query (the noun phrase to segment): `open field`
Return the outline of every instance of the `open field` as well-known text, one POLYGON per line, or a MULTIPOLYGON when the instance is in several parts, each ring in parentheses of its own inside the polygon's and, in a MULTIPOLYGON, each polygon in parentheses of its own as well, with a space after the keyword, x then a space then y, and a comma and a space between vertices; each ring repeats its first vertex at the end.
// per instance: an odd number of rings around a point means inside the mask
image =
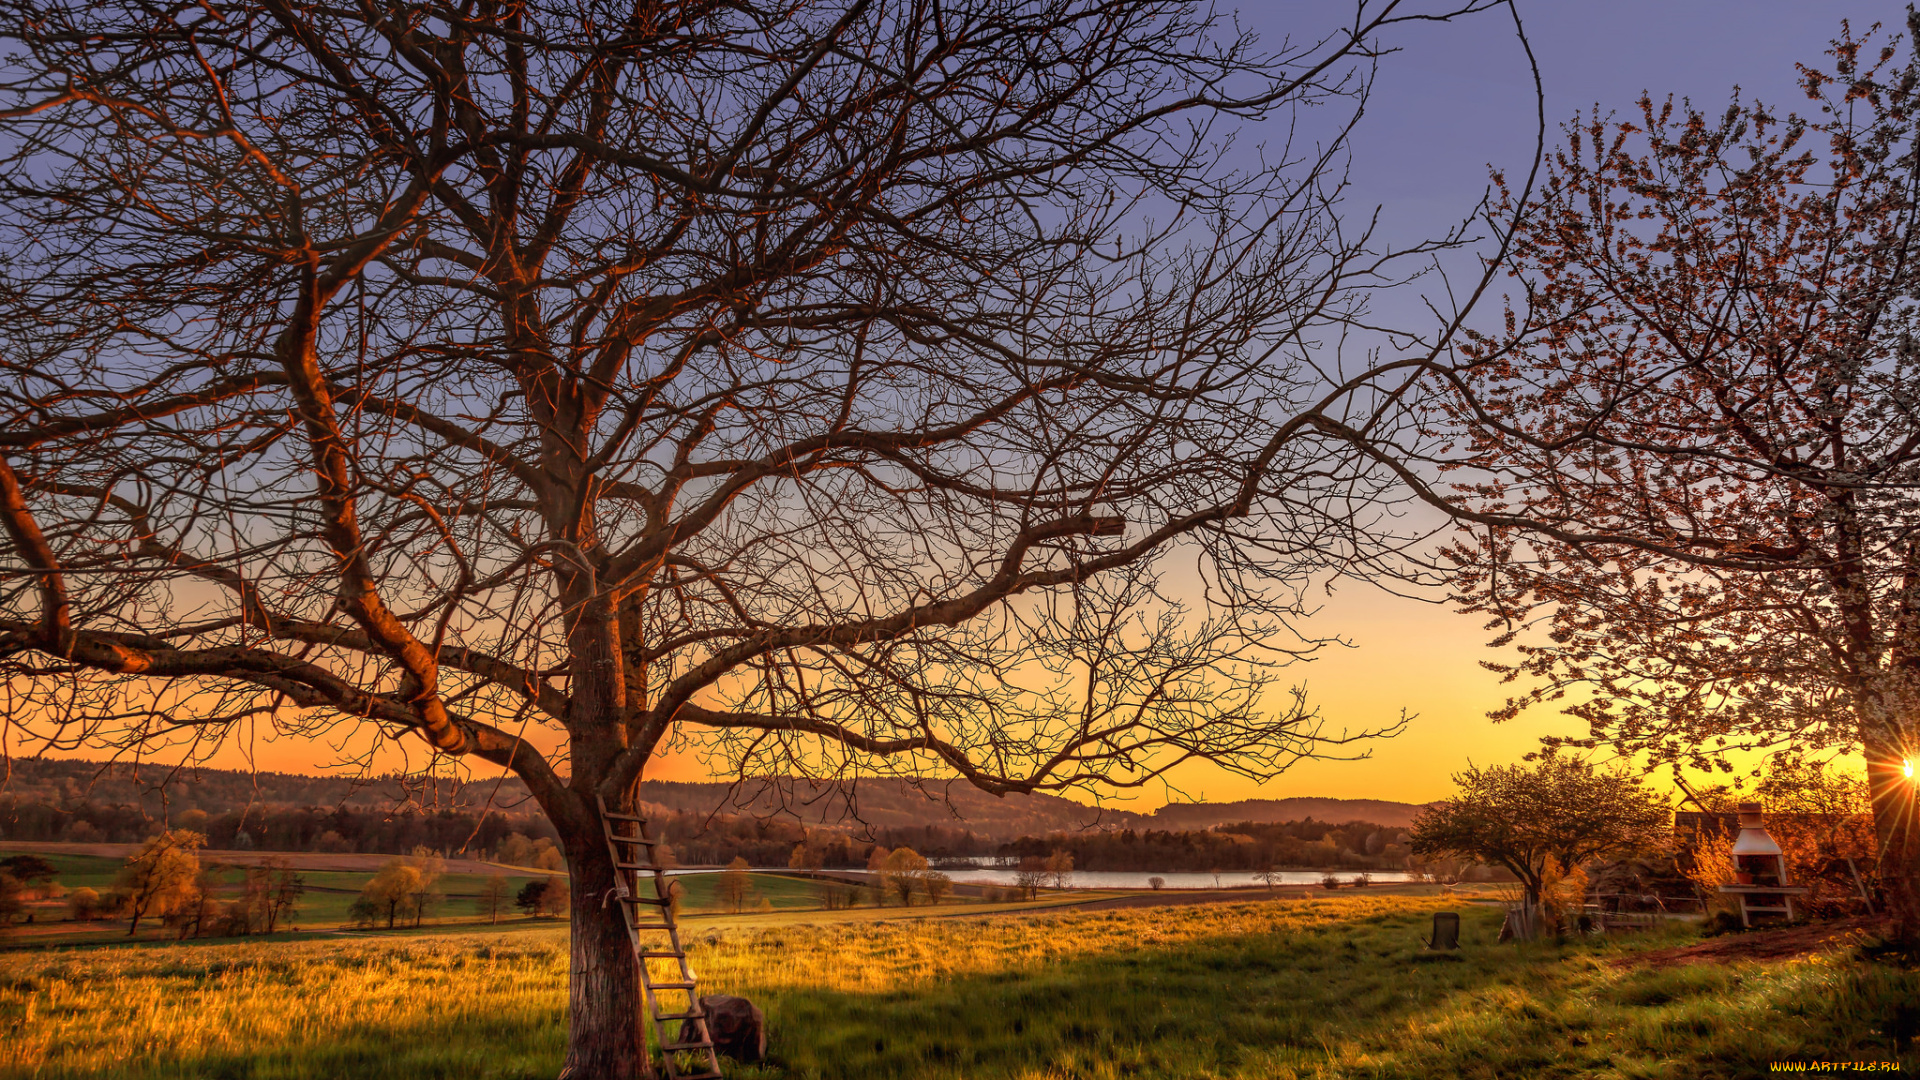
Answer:
MULTIPOLYGON (((288 927, 308 931, 336 931, 350 927, 349 907, 380 866, 396 857, 385 855, 295 855, 284 856, 300 870, 305 889, 288 927), (356 860, 349 869, 330 869, 341 859, 356 860)), ((431 929, 490 922, 481 891, 488 877, 505 877, 510 891, 499 915, 501 925, 531 921, 511 906, 511 896, 528 882, 549 876, 541 872, 463 860, 449 862, 449 871, 435 883, 440 898, 425 921, 431 929)), ((77 923, 67 918, 63 901, 48 898, 30 905, 36 921, 0 935, 0 949, 88 944, 125 940, 127 927, 124 919, 77 923)), ((751 874, 741 916, 804 912, 830 921, 838 916, 824 911, 824 891, 831 883, 787 874, 751 874)), ((60 885, 69 890, 85 886, 104 892, 112 886, 123 861, 119 855, 74 850, 81 845, 37 845, 34 851, 58 867, 60 885)), ((954 901, 938 910, 944 914, 960 909, 983 912, 1074 904, 1109 902, 1113 894, 1086 890, 1049 894, 1032 903, 981 905, 978 888, 961 888, 954 901)), ((720 894, 718 874, 695 874, 678 878, 685 889, 683 911, 688 914, 733 914, 720 894)), ((169 941, 177 935, 158 920, 149 920, 140 928, 139 941, 169 941)), ((237 894, 245 870, 231 865, 219 875, 230 894, 237 894)), ((0 844, 0 856, 28 849, 28 845, 0 844)), ((204 864, 226 863, 219 853, 205 853, 204 864)), ((255 854, 256 860, 274 853, 255 854)))
MULTIPOLYGON (((1768 1060, 1895 1061, 1920 1069, 1912 1041, 1920 974, 1856 961, 1848 951, 1770 961, 1652 966, 1632 963, 1634 953, 1685 944, 1687 930, 1572 945, 1493 946, 1498 913, 1467 905, 1461 953, 1426 954, 1418 941, 1439 900, 1374 895, 1108 911, 1041 911, 972 918, 898 918, 897 910, 691 918, 693 963, 713 990, 750 995, 770 1014, 773 1062, 731 1072, 742 1079, 860 1077, 914 1078, 1218 1078, 1500 1076, 1557 1077, 1743 1077, 1765 1072, 1768 1060)), ((7 953, 0 958, 0 1077, 553 1077, 561 1057, 566 961, 564 928, 520 922, 513 926, 315 939, 7 953)))

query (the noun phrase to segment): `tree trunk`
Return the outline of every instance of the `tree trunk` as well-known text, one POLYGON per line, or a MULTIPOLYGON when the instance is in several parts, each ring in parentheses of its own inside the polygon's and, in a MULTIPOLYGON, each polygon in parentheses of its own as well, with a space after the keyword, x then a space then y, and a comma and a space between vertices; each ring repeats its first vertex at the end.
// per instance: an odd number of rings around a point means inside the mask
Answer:
POLYGON ((1867 768, 1878 852, 1879 877, 1894 920, 1894 941, 1907 950, 1920 950, 1920 831, 1920 818, 1916 817, 1916 783, 1904 772, 1909 760, 1897 746, 1870 743, 1866 746, 1867 768))
POLYGON ((567 1080, 651 1080, 654 1074, 647 1056, 636 964, 613 890, 615 876, 601 836, 568 838, 567 851, 571 881, 570 902, 571 952, 568 1049, 561 1076, 567 1080))

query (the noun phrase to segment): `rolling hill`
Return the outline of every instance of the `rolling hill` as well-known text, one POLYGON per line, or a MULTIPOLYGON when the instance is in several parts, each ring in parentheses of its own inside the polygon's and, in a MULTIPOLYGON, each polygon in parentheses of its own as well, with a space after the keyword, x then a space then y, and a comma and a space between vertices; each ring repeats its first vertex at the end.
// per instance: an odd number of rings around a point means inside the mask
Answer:
MULTIPOLYGON (((1271 822, 1313 818, 1334 823, 1358 820, 1404 828, 1421 807, 1403 802, 1299 797, 1169 805, 1148 813, 1094 806, 1047 794, 993 796, 960 781, 877 777, 846 782, 788 778, 696 783, 651 781, 642 784, 641 801, 661 810, 687 814, 782 818, 812 826, 855 829, 944 826, 998 839, 1095 829, 1197 830, 1240 821, 1271 822)), ((338 807, 392 811, 493 808, 522 814, 534 810, 527 790, 516 780, 311 775, 108 763, 70 759, 16 758, 0 788, 0 801, 70 805, 83 802, 159 808, 164 801, 176 812, 197 808, 213 815, 247 806, 338 807)))

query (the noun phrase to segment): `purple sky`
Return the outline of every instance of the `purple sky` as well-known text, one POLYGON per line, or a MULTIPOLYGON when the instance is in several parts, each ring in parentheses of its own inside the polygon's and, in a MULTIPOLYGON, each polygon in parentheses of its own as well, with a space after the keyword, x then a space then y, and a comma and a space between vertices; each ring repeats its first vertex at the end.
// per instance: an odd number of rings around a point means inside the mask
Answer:
MULTIPOLYGON (((1520 1, 1519 9, 1544 78, 1550 144, 1560 123, 1595 105, 1629 114, 1640 94, 1686 96, 1708 108, 1723 105, 1736 85, 1746 96, 1796 110, 1807 103, 1795 84, 1795 62, 1817 64, 1845 18, 1858 33, 1877 20, 1893 31, 1904 31, 1905 5, 1884 0, 1826 3, 1773 0, 1551 0, 1520 1)), ((1442 226, 1479 196, 1489 162, 1518 172, 1533 150, 1534 108, 1530 75, 1506 14, 1490 12, 1456 24, 1402 29, 1406 50, 1384 61, 1368 119, 1361 129, 1354 166, 1357 196, 1382 205, 1395 235, 1410 237, 1442 226)), ((1243 22, 1269 40, 1285 33, 1289 23, 1331 6, 1265 3, 1242 7, 1243 22)))
MULTIPOLYGON (((1333 725, 1363 728, 1391 721, 1403 709, 1417 715, 1403 736, 1374 744, 1371 761, 1305 761, 1263 787, 1204 769, 1184 770, 1177 778, 1188 796, 1218 799, 1304 795, 1426 800, 1447 795, 1450 775, 1469 763, 1504 763, 1535 749, 1543 733, 1582 734, 1581 725, 1546 709, 1497 727, 1484 714, 1511 693, 1478 663, 1493 656, 1478 620, 1362 586, 1342 587, 1305 627, 1310 634, 1346 636, 1355 648, 1333 649, 1285 674, 1289 681, 1302 679, 1333 725)), ((1807 104, 1796 84, 1795 62, 1820 64, 1844 17, 1860 32, 1876 20, 1903 31, 1905 5, 1887 2, 1825 4, 1771 0, 1633 0, 1521 2, 1521 13, 1544 79, 1550 148, 1558 139, 1558 125, 1595 105, 1630 115, 1641 92, 1689 98, 1717 112, 1737 85, 1744 95, 1793 111, 1807 104)), ((1355 145, 1351 214, 1381 206, 1384 236, 1399 246, 1444 230, 1471 209, 1486 185, 1489 163, 1517 173, 1530 162, 1536 127, 1531 76, 1507 15, 1499 11, 1451 25, 1412 28, 1398 35, 1405 51, 1386 60, 1355 145)), ((1242 21, 1272 43, 1290 29, 1324 27, 1334 4, 1269 3, 1242 7, 1242 21)), ((1411 295, 1394 298, 1395 315, 1416 316, 1411 295)), ((1497 296, 1481 314, 1499 310, 1497 296)))

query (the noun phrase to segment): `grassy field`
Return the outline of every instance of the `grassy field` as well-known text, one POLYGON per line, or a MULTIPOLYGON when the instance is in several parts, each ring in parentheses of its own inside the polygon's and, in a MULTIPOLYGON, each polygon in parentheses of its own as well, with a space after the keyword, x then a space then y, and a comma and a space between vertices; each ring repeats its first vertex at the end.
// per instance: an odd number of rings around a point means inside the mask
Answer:
MULTIPOLYGON (((305 889, 291 923, 308 929, 344 926, 352 920, 348 909, 374 872, 301 869, 305 889)), ((789 876, 753 874, 744 911, 760 911, 764 905, 776 911, 818 910, 824 906, 821 883, 789 876)), ((440 897, 428 921, 436 925, 483 920, 488 914, 481 892, 486 876, 448 872, 435 883, 440 897)), ((59 885, 69 890, 87 886, 103 893, 112 887, 124 860, 96 855, 36 852, 59 869, 59 885)), ((33 907, 38 920, 33 938, 38 942, 82 941, 124 935, 125 925, 66 923, 63 904, 48 900, 33 907), (44 925, 49 919, 58 923, 57 927, 44 925)), ((721 912, 729 909, 720 896, 718 875, 700 874, 680 878, 686 890, 682 909, 689 912, 721 912)), ((523 917, 512 907, 512 897, 537 874, 508 875, 509 894, 500 916, 507 920, 523 917)), ((236 895, 245 870, 230 866, 219 878, 236 895)), ((155 921, 143 936, 157 939, 172 935, 155 921)))
MULTIPOLYGON (((1418 939, 1438 901, 1407 897, 1358 896, 1299 901, 909 920, 881 912, 693 918, 693 964, 713 990, 748 994, 770 1015, 772 1063, 730 1072, 740 1079, 859 1077, 1105 1080, 1109 1078, 1468 1077, 1743 1077, 1765 1072, 1768 1060, 1895 1061, 1920 1070, 1912 1045, 1901 1055, 1888 1032, 1911 1025, 1920 976, 1835 954, 1791 961, 1651 968, 1615 963, 1639 950, 1677 943, 1673 937, 1569 945, 1493 946, 1497 913, 1469 909, 1461 953, 1426 954, 1418 939)), ((0 1077, 553 1077, 562 1049, 566 955, 560 926, 518 925, 385 936, 10 953, 0 957, 0 1077)))

